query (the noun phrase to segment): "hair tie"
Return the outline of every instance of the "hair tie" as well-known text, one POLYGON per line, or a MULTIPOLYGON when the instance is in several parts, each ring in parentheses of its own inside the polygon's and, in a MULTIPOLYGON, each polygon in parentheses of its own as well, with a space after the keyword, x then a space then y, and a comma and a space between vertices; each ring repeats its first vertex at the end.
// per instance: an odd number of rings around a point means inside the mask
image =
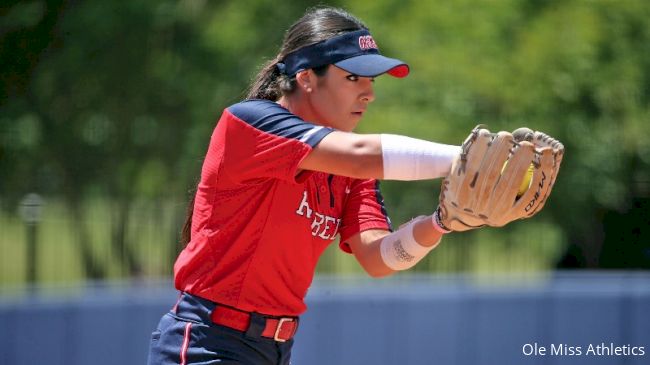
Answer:
POLYGON ((284 63, 280 62, 279 62, 275 65, 280 74, 286 75, 286 65, 284 63))

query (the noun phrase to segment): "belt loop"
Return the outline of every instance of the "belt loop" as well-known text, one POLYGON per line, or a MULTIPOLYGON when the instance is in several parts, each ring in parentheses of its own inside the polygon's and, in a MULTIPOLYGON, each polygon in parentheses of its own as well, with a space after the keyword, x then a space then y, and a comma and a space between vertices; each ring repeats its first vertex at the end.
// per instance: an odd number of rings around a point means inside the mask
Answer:
POLYGON ((250 321, 249 326, 245 333, 246 338, 256 339, 260 338, 265 328, 266 324, 266 318, 258 313, 250 312, 250 321))

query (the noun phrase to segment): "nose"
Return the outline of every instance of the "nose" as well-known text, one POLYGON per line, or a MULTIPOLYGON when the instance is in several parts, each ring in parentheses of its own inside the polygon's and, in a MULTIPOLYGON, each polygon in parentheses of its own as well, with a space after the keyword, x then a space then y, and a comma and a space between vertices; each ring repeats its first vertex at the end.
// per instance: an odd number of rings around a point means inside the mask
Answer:
POLYGON ((361 100, 367 103, 371 103, 375 100, 375 96, 373 86, 372 79, 368 78, 364 80, 366 84, 365 87, 364 92, 360 95, 361 100))

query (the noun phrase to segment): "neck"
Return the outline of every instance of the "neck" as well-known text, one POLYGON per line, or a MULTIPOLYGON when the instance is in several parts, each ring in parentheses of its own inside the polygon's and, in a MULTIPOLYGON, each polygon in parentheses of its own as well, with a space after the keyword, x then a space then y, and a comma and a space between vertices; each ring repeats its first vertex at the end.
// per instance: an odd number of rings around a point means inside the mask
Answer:
POLYGON ((307 95, 301 92, 297 92, 290 95, 286 95, 281 97, 278 101, 279 104, 288 110, 302 119, 308 122, 319 125, 324 125, 321 120, 315 112, 307 95))

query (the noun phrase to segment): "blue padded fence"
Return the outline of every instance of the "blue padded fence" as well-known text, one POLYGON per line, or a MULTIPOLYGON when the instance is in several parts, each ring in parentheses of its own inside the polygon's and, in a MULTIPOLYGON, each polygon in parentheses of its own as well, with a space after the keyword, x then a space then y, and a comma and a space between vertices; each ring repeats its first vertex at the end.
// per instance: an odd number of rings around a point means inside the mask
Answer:
MULTIPOLYGON (((317 278, 308 296, 309 311, 302 317, 292 360, 293 365, 348 364, 437 364, 454 365, 533 364, 650 364, 650 273, 564 273, 524 280, 506 276, 481 277, 480 283, 468 276, 440 276, 424 277, 405 275, 387 279, 343 278, 317 278), (611 343, 623 353, 636 349, 637 355, 607 355, 611 343), (588 354, 589 346, 603 351, 588 354)), ((173 304, 177 296, 169 282, 157 283, 99 284, 84 288, 60 288, 68 294, 37 293, 19 294, 0 291, 0 364, 81 364, 110 365, 145 364, 150 333, 160 318, 173 304)))

